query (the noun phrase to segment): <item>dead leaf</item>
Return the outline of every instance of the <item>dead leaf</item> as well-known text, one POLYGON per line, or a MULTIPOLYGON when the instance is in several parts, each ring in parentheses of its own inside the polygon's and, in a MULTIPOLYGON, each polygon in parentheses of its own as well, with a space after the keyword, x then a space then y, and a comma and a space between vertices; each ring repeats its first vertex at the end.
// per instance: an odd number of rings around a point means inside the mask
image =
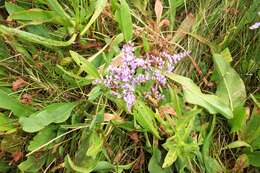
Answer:
POLYGON ((21 88, 27 85, 27 82, 21 78, 18 78, 17 80, 12 83, 12 90, 15 91, 16 91, 21 88))
POLYGON ((159 23, 159 27, 165 27, 169 26, 170 23, 168 19, 164 19, 159 23))
POLYGON ((113 162, 115 163, 119 163, 123 155, 123 152, 120 150, 119 150, 116 155, 113 162))
POLYGON ((10 163, 11 164, 15 163, 22 159, 24 154, 22 153, 24 152, 18 151, 14 152, 16 153, 12 153, 12 159, 10 163))
POLYGON ((160 22, 163 10, 163 6, 161 0, 156 0, 154 9, 155 11, 156 16, 157 20, 157 24, 159 24, 159 22, 160 22))
POLYGON ((23 94, 20 101, 22 102, 20 103, 26 104, 30 104, 32 101, 32 96, 29 94, 23 94))
POLYGON ((176 114, 175 110, 171 107, 169 106, 163 106, 159 108, 159 113, 162 118, 164 117, 164 114, 167 114, 175 116, 176 114))
POLYGON ((134 170, 140 170, 143 166, 145 162, 145 158, 144 153, 142 147, 140 150, 140 154, 137 161, 135 163, 133 167, 134 170))
POLYGON ((131 132, 129 135, 130 139, 134 141, 134 143, 138 143, 140 141, 139 136, 137 132, 131 132))
POLYGON ((246 154, 241 154, 243 155, 240 155, 237 159, 235 164, 232 170, 232 172, 236 173, 240 173, 244 172, 244 170, 247 166, 248 168, 249 162, 248 158, 246 154))
POLYGON ((195 18, 193 14, 191 13, 189 13, 181 24, 179 28, 178 28, 171 41, 176 43, 179 42, 184 39, 184 38, 187 34, 191 30, 194 25, 195 21, 195 18))
POLYGON ((116 114, 104 113, 104 121, 107 122, 113 120, 121 120, 121 117, 120 116, 116 114))

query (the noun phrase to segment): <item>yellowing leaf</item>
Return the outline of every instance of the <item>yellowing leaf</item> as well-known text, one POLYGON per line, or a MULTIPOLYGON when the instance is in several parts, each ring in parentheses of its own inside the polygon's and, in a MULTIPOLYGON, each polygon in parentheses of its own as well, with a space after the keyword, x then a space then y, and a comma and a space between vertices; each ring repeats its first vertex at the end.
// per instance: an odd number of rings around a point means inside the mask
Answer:
POLYGON ((171 166, 177 159, 177 151, 174 149, 170 149, 167 154, 164 160, 163 166, 161 167, 165 168, 171 166))

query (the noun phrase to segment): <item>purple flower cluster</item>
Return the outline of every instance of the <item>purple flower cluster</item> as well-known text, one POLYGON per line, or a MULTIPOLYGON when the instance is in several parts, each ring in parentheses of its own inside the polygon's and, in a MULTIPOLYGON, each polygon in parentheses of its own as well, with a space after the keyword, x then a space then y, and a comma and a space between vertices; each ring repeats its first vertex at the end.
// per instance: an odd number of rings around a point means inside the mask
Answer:
POLYGON ((95 82, 98 83, 102 83, 107 87, 111 89, 111 94, 119 98, 121 98, 125 101, 128 111, 130 112, 133 105, 134 105, 136 98, 135 92, 135 88, 139 85, 143 84, 146 82, 151 80, 154 81, 153 85, 148 93, 142 93, 146 96, 151 96, 156 99, 160 100, 160 99, 164 97, 160 94, 159 87, 165 86, 167 82, 166 77, 160 71, 167 71, 171 72, 174 68, 174 65, 183 58, 189 55, 191 52, 186 52, 174 55, 170 55, 170 54, 166 52, 162 52, 160 56, 156 56, 148 54, 144 57, 138 58, 134 55, 134 51, 133 44, 125 44, 122 49, 122 63, 118 66, 109 65, 107 73, 102 80, 95 82))

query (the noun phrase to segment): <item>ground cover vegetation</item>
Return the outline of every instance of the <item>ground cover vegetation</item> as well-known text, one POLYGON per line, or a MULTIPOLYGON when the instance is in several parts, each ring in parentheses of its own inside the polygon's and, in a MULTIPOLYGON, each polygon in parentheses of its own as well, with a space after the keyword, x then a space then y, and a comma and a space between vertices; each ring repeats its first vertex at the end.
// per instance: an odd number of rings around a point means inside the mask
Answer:
POLYGON ((260 0, 254 0, 40 0, 0 0, 0 172, 6 173, 21 172, 77 172, 81 173, 98 172, 146 172, 155 173, 186 172, 209 173, 232 172, 260 172, 260 44, 260 0))

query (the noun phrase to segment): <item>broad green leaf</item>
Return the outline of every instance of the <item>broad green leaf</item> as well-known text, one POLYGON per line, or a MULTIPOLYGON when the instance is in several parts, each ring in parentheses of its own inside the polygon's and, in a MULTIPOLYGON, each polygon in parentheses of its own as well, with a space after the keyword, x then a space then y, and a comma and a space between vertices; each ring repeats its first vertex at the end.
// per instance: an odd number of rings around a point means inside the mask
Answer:
POLYGON ((167 154, 164 160, 163 166, 161 167, 165 168, 171 166, 177 159, 177 151, 174 149, 170 149, 167 154))
POLYGON ((19 121, 22 126, 24 131, 29 132, 36 132, 44 128, 50 124, 53 123, 60 123, 66 121, 69 117, 70 116, 73 109, 76 105, 76 103, 55 103, 48 106, 42 110, 30 115, 30 117, 21 117, 19 120, 19 121))
POLYGON ((234 117, 229 121, 229 123, 231 126, 231 132, 238 132, 246 123, 246 116, 247 118, 246 108, 242 106, 238 107, 236 107, 233 112, 234 117))
POLYGON ((74 164, 74 163, 71 159, 69 155, 66 156, 66 157, 70 167, 75 171, 79 172, 80 173, 89 173, 95 168, 96 164, 92 164, 92 166, 88 168, 81 167, 74 164))
POLYGON ((222 150, 229 149, 238 148, 243 147, 247 147, 251 149, 252 151, 252 146, 247 143, 244 141, 235 141, 229 144, 223 148, 222 149, 222 150))
POLYGON ((27 21, 31 21, 35 23, 40 24, 46 22, 53 22, 59 24, 63 24, 63 22, 59 16, 57 16, 57 13, 53 11, 48 11, 40 9, 28 9, 30 10, 25 10, 17 12, 12 13, 8 18, 10 20, 18 20, 27 21))
POLYGON ((5 8, 9 14, 10 15, 13 13, 17 12, 25 10, 24 9, 24 8, 15 4, 16 3, 5 2, 5 8))
POLYGON ((153 152, 153 154, 149 162, 148 167, 148 171, 151 173, 166 173, 171 172, 167 169, 163 169, 161 166, 161 162, 160 164, 161 158, 161 151, 157 148, 155 148, 153 152))
POLYGON ((121 30, 124 36, 126 42, 130 41, 132 39, 133 35, 133 25, 131 16, 130 9, 126 1, 127 0, 120 0, 120 6, 118 10, 117 17, 117 21, 119 24, 121 30))
POLYGON ((0 108, 9 110, 13 112, 16 117, 27 116, 29 116, 32 112, 33 114, 33 109, 30 107, 26 105, 24 105, 19 102, 14 98, 6 94, 4 91, 0 90, 0 108))
POLYGON ((90 136, 89 141, 89 146, 90 146, 88 150, 87 151, 86 155, 92 157, 94 159, 95 159, 98 153, 101 152, 103 144, 103 141, 100 135, 95 131, 93 131, 90 136))
POLYGON ((38 148, 44 144, 48 142, 54 138, 55 138, 56 134, 55 129, 57 129, 53 126, 50 126, 45 128, 39 132, 37 134, 30 142, 29 147, 28 145, 28 150, 31 151, 32 151, 38 148))
POLYGON ((256 151, 252 152, 247 152, 246 154, 248 158, 249 162, 249 164, 255 166, 256 167, 260 167, 260 151, 256 151))
POLYGON ((186 101, 189 103, 201 106, 209 111, 209 113, 214 114, 219 113, 229 119, 233 117, 233 114, 229 107, 226 103, 221 100, 221 98, 215 95, 207 94, 203 94, 198 86, 190 79, 176 74, 170 73, 166 75, 169 76, 167 77, 173 80, 182 85, 184 92, 184 96, 186 101))
POLYGON ((77 53, 73 51, 70 51, 70 53, 73 59, 82 69, 83 70, 89 74, 91 76, 95 78, 99 78, 99 73, 97 69, 92 63, 88 61, 83 57, 77 53))
POLYGON ((73 34, 69 40, 67 41, 59 41, 47 38, 37 35, 24 31, 14 28, 7 27, 3 25, 0 25, 0 35, 15 36, 26 41, 43 45, 49 47, 53 46, 56 47, 65 47, 71 45, 75 40, 77 36, 77 34, 73 34))
POLYGON ((105 7, 107 3, 107 0, 97 0, 94 13, 91 18, 88 22, 87 24, 81 32, 80 35, 82 36, 87 32, 90 27, 96 20, 102 12, 105 7))
POLYGON ((156 125, 155 120, 155 116, 153 111, 142 102, 138 100, 135 104, 134 107, 134 113, 133 113, 135 118, 140 125, 145 129, 150 132, 154 134, 155 137, 160 138, 158 130, 157 131, 158 127, 156 125))
POLYGON ((8 164, 9 163, 3 160, 0 160, 0 169, 2 172, 3 173, 10 173, 11 171, 12 169, 13 171, 13 167, 12 166, 8 164))
POLYGON ((1 113, 0 114, 0 132, 4 132, 6 131, 8 132, 6 133, 11 132, 16 130, 13 125, 12 120, 10 119, 5 115, 1 113))
POLYGON ((245 86, 242 80, 238 74, 230 65, 221 54, 213 54, 213 56, 214 64, 220 80, 218 84, 217 92, 216 93, 220 98, 228 103, 229 103, 231 109, 233 112, 235 108, 243 105, 246 98, 246 93, 245 86))
POLYGON ((260 114, 257 109, 259 108, 255 107, 251 115, 251 117, 250 119, 243 130, 242 131, 240 135, 241 135, 241 139, 249 144, 256 150, 256 149, 260 149, 260 114))
POLYGON ((208 166, 207 168, 207 172, 210 173, 217 173, 224 172, 224 170, 221 166, 216 159, 209 156, 208 156, 206 160, 204 161, 206 161, 208 166))
POLYGON ((44 156, 40 156, 40 158, 35 158, 34 156, 30 156, 27 158, 28 159, 24 161, 18 165, 19 170, 23 172, 29 172, 38 173, 42 167, 44 165, 45 161, 46 158, 44 156))

